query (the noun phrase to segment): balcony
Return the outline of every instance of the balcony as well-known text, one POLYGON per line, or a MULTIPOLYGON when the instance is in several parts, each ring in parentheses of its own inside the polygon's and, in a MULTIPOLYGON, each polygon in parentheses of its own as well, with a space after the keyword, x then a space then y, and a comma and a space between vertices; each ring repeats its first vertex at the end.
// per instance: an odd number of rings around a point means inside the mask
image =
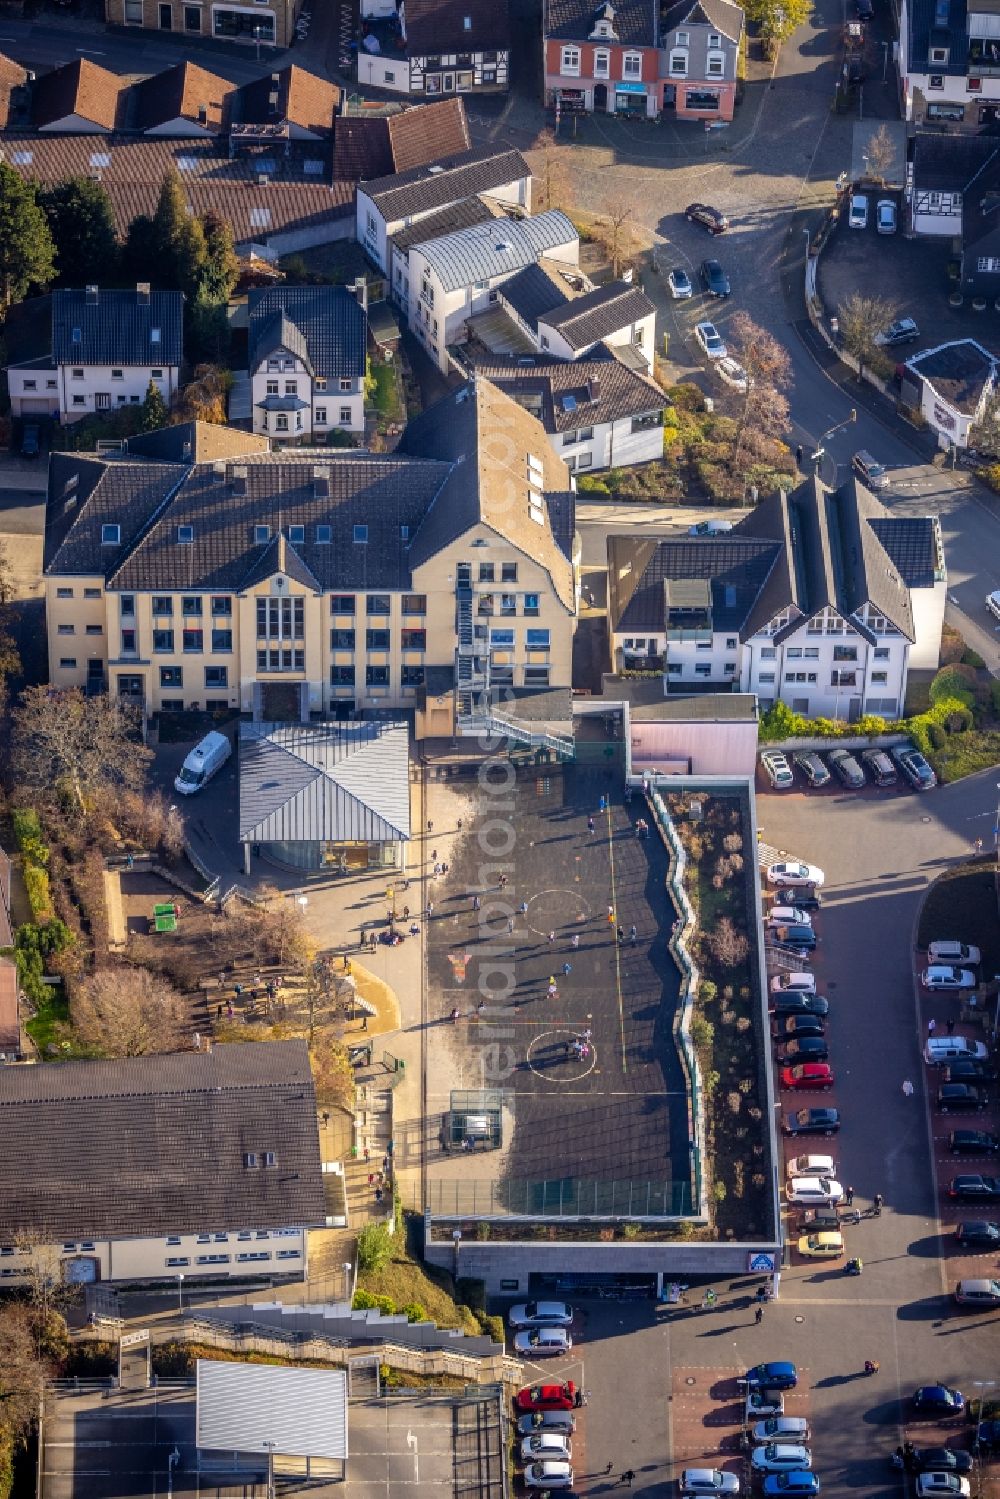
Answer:
POLYGON ((709 627, 695 627, 691 628, 667 625, 666 634, 667 640, 679 643, 692 643, 711 644, 713 637, 713 630, 709 627))
POLYGON ((975 77, 1000 77, 1000 41, 974 38, 969 41, 968 68, 969 75, 975 77))

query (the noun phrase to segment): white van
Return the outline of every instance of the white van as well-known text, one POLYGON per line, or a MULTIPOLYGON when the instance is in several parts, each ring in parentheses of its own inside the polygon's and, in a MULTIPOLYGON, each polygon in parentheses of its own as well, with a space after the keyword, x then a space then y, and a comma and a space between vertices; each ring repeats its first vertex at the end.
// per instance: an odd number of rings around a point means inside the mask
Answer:
POLYGON ((924 1050, 924 1058, 929 1065, 936 1066, 945 1065, 951 1061, 964 1060, 986 1061, 988 1054, 988 1049, 984 1043, 959 1036, 934 1037, 927 1039, 924 1050))
POLYGON ((978 965, 981 961, 981 953, 978 947, 955 941, 944 940, 930 943, 928 949, 928 959, 931 964, 946 964, 958 966, 978 965))
POLYGON ((231 755, 232 747, 228 738, 222 733, 210 731, 188 755, 174 783, 175 790, 185 796, 200 791, 231 755))

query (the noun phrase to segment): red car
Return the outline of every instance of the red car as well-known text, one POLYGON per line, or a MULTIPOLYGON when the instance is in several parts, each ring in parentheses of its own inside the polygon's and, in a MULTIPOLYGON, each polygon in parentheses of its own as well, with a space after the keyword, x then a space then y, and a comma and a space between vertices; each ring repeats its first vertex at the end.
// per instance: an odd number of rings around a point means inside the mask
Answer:
POLYGON ((562 1384, 527 1386, 514 1396, 514 1407, 520 1412, 573 1409, 577 1403, 577 1389, 573 1380, 562 1384))
POLYGON ((780 1075, 782 1088, 792 1090, 825 1090, 833 1086, 834 1076, 832 1069, 827 1063, 819 1062, 817 1063, 805 1063, 783 1068, 780 1075))

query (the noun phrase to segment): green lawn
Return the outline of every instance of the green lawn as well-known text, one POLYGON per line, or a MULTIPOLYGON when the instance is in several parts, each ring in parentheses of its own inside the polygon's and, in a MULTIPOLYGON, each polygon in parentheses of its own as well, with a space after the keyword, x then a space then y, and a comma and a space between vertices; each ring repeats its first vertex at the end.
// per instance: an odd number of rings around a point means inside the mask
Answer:
POLYGON ((396 372, 393 366, 386 364, 372 366, 373 387, 372 403, 381 416, 392 422, 405 420, 405 413, 400 399, 396 372))
POLYGON ((981 971, 986 976, 1000 971, 1000 930, 994 860, 982 859, 962 865, 945 873, 930 887, 921 912, 917 938, 918 947, 925 948, 930 941, 953 939, 981 947, 983 961, 981 971))
POLYGON ((44 1002, 37 1007, 34 1016, 25 1024, 25 1029, 38 1049, 40 1055, 44 1057, 48 1055, 50 1048, 56 1047, 63 1038, 69 1023, 69 1007, 61 987, 52 989, 44 1002))
POLYGON ((942 782, 949 783, 976 772, 1000 765, 1000 729, 972 729, 950 736, 942 749, 932 751, 929 757, 935 771, 942 782))

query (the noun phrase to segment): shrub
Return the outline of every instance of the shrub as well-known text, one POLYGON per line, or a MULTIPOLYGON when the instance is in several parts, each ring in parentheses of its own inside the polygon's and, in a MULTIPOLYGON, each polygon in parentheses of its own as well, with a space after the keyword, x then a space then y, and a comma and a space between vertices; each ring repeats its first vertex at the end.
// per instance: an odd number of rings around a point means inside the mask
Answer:
POLYGON ((943 726, 929 719, 927 726, 927 736, 931 748, 939 750, 944 748, 947 741, 947 736, 943 726))
POLYGON ((714 1041, 714 1025, 703 1016, 696 1016, 691 1020, 690 1031, 691 1040, 694 1046, 700 1049, 709 1049, 714 1041))
POLYGON ((929 687, 929 696, 932 707, 947 699, 954 699, 972 709, 975 703, 974 685, 975 673, 971 667, 956 664, 945 667, 937 672, 929 687))
POLYGON ((483 1333, 494 1342, 502 1346, 505 1340, 505 1330, 502 1316, 479 1311, 475 1316, 483 1333))
POLYGON ((374 1298, 374 1307, 384 1316, 390 1317, 395 1315, 399 1309, 394 1299, 390 1296, 386 1294, 377 1294, 374 1298))
POLYGON ((358 1267, 361 1272, 375 1272, 384 1267, 391 1257, 393 1248, 392 1237, 386 1225, 382 1223, 369 1223, 363 1227, 358 1238, 358 1267))
POLYGON ((47 866, 49 858, 49 849, 45 842, 37 812, 32 809, 17 809, 11 814, 15 835, 24 862, 39 866, 47 866))
POLYGON ((702 980, 699 986, 698 997, 703 1004, 713 1003, 717 996, 717 985, 710 980, 702 980))
POLYGON ((36 921, 44 920, 53 914, 49 878, 45 869, 34 865, 26 864, 23 869, 23 879, 31 912, 36 921))
POLYGON ((375 1305, 375 1297, 369 1292, 363 1289, 359 1289, 355 1291, 352 1303, 353 1309, 362 1310, 373 1309, 375 1305))
POLYGON ((603 479, 589 475, 583 475, 578 478, 577 485, 578 491, 588 493, 610 494, 610 489, 603 479))
POLYGON ((727 917, 722 917, 707 938, 711 952, 718 962, 725 967, 736 968, 746 961, 749 953, 749 943, 747 937, 736 929, 732 921, 727 917))

